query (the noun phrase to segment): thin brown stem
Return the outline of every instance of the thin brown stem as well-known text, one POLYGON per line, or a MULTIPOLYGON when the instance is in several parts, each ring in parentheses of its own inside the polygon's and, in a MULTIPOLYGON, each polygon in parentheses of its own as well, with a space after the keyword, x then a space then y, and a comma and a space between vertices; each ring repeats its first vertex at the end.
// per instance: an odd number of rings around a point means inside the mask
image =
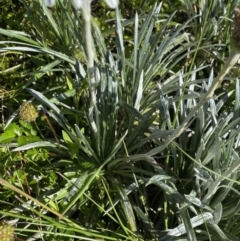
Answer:
POLYGON ((60 143, 56 133, 47 115, 45 114, 43 114, 52 132, 57 143, 59 149, 60 147, 60 143))

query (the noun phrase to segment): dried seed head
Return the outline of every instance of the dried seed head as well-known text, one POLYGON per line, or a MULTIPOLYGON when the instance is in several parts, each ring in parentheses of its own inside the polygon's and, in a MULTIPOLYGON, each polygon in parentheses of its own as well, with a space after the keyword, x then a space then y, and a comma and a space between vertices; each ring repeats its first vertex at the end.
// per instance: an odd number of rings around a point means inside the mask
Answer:
POLYGON ((0 233, 1 241, 14 241, 14 227, 11 225, 5 222, 1 222, 0 225, 0 233))
POLYGON ((232 47, 233 47, 239 50, 240 52, 240 5, 235 11, 235 15, 233 19, 231 35, 231 43, 232 47))
POLYGON ((31 122, 35 121, 38 116, 38 111, 36 107, 31 103, 24 103, 20 106, 19 111, 19 118, 24 121, 27 122, 31 122))

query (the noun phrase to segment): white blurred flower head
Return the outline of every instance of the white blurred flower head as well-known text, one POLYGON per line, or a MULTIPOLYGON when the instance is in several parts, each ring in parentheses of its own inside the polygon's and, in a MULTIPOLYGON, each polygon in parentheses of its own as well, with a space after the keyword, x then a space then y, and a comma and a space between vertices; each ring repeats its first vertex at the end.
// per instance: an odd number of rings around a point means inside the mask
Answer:
POLYGON ((75 9, 81 9, 83 6, 88 0, 72 0, 72 4, 75 9))
POLYGON ((44 2, 45 6, 49 7, 53 7, 55 4, 55 0, 44 0, 44 2))
MULTIPOLYGON (((92 0, 72 0, 72 4, 75 9, 80 9, 84 7, 84 5, 88 3, 89 3, 90 5, 92 0)), ((105 2, 110 8, 115 9, 118 7, 118 0, 104 0, 105 2)), ((55 5, 55 1, 57 0, 43 0, 43 1, 45 5, 45 6, 49 7, 53 7, 55 5)))
POLYGON ((106 3, 110 8, 115 9, 118 7, 118 0, 105 0, 106 3))
MULTIPOLYGON (((83 7, 85 3, 89 3, 90 4, 92 0, 72 0, 72 3, 75 9, 79 9, 83 8, 83 7)), ((104 0, 109 7, 114 9, 117 8, 118 4, 118 0, 104 0)))

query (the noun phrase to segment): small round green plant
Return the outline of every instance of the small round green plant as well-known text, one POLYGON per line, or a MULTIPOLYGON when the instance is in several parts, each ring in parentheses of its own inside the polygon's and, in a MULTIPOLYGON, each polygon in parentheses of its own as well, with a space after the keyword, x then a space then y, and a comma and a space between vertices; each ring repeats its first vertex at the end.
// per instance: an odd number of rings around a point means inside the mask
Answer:
POLYGON ((13 227, 10 223, 9 225, 8 223, 3 221, 3 222, 0 223, 0 233, 1 241, 14 241, 14 225, 13 227))
POLYGON ((39 114, 38 115, 38 111, 37 108, 31 103, 26 103, 28 102, 24 103, 20 106, 19 111, 19 118, 24 121, 27 122, 31 122, 35 121, 39 114))

